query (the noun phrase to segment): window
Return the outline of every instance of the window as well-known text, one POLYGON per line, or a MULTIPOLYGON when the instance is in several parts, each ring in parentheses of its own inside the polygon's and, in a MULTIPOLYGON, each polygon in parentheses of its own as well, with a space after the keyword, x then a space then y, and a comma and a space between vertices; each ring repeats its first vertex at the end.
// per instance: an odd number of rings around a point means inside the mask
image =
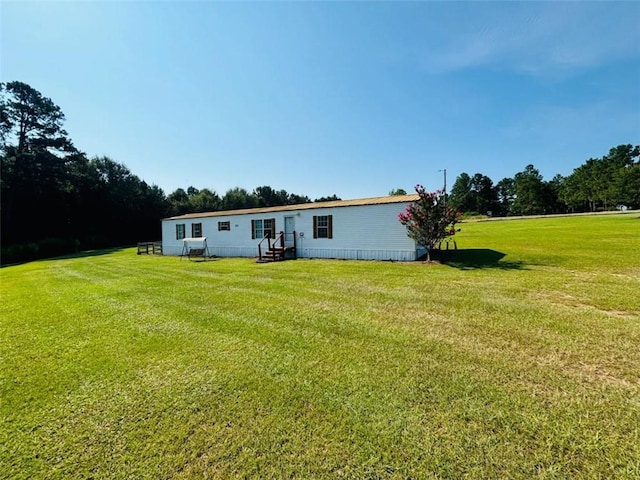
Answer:
POLYGON ((263 219, 264 232, 264 236, 269 236, 270 238, 274 238, 275 236, 275 219, 265 219, 264 221, 263 219))
POLYGON ((333 238, 332 215, 326 215, 322 216, 313 216, 313 238, 325 238, 329 239, 333 238))
POLYGON ((219 221, 218 224, 218 231, 230 231, 230 221, 219 221))
POLYGON ((276 233, 275 226, 275 219, 261 219, 257 220, 252 220, 252 239, 261 239, 267 236, 270 238, 274 238, 276 233))
POLYGON ((202 224, 200 223, 193 223, 192 226, 192 232, 191 237, 196 238, 202 237, 202 224))
POLYGON ((177 240, 181 240, 185 238, 185 224, 176 224, 176 238, 177 240))

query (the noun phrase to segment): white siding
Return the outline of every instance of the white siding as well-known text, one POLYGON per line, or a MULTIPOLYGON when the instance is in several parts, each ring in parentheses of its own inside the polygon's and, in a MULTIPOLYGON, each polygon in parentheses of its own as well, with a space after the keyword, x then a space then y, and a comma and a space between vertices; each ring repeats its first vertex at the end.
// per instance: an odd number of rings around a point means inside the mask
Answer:
POLYGON ((251 220, 276 218, 276 232, 284 231, 284 216, 293 216, 297 235, 297 257, 318 258, 366 259, 380 260, 412 261, 417 259, 416 243, 407 236, 406 228, 398 221, 397 214, 405 210, 406 203, 383 204, 307 209, 296 211, 276 212, 195 218, 164 220, 162 225, 163 250, 166 255, 180 255, 183 247, 182 240, 176 240, 176 224, 184 223, 187 236, 191 230, 191 223, 202 223, 203 235, 207 237, 210 255, 227 256, 254 257, 258 255, 258 239, 251 239, 251 220), (313 238, 313 215, 333 215, 333 238, 313 238), (230 221, 231 231, 218 231, 218 222, 230 221))
POLYGON ((299 244, 299 256, 305 257, 390 260, 416 260, 416 243, 407 236, 406 228, 398 221, 397 214, 405 209, 406 204, 380 204, 332 208, 317 210, 310 210, 301 212, 301 223, 304 227, 304 236, 299 244), (333 215, 333 239, 313 239, 313 215, 333 215))

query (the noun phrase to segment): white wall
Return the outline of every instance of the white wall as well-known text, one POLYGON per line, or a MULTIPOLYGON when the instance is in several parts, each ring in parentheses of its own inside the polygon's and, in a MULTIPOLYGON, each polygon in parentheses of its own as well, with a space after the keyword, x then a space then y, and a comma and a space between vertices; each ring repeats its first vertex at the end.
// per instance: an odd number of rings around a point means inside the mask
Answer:
POLYGON ((186 236, 191 236, 191 223, 202 223, 203 235, 207 237, 210 254, 220 256, 257 257, 259 239, 251 239, 251 220, 276 218, 276 232, 284 231, 284 216, 293 216, 295 220, 295 228, 297 235, 297 257, 320 258, 367 259, 384 260, 407 261, 416 260, 416 246, 414 241, 407 236, 406 228, 398 221, 397 214, 405 210, 407 203, 386 204, 306 209, 295 211, 208 217, 180 220, 163 220, 162 225, 163 252, 168 255, 181 255, 183 242, 175 239, 175 224, 185 223, 186 236), (313 215, 333 215, 333 239, 313 238, 313 215), (218 231, 217 226, 219 221, 230 221, 231 231, 218 231))

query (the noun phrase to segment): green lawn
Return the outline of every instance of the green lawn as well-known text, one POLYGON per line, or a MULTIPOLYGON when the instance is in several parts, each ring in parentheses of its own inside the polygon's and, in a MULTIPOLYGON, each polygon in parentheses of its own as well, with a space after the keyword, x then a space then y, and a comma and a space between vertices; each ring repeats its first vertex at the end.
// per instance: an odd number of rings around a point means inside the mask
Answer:
POLYGON ((464 223, 457 239, 459 248, 432 264, 311 260, 259 265, 246 258, 191 262, 173 257, 136 256, 134 249, 29 263, 0 269, 0 478, 392 478, 640 478, 640 217, 636 214, 464 223))

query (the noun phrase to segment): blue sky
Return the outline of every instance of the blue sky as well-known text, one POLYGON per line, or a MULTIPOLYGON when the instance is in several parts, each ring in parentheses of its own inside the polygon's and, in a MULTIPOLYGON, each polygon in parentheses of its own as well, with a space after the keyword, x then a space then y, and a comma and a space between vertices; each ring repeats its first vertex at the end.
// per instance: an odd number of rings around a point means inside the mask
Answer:
POLYGON ((26 82, 59 105, 67 117, 66 128, 76 145, 90 156, 105 155, 127 166, 135 174, 169 193, 179 187, 209 188, 222 194, 236 185, 250 190, 263 184, 314 198, 335 193, 344 199, 384 195, 394 188, 410 190, 418 182, 432 190, 441 187, 446 168, 449 188, 459 173, 483 173, 497 182, 533 164, 548 181, 557 173, 567 175, 589 157, 600 157, 620 143, 640 144, 640 2, 441 2, 281 2, 4 2, 0 3, 0 80, 26 82))

